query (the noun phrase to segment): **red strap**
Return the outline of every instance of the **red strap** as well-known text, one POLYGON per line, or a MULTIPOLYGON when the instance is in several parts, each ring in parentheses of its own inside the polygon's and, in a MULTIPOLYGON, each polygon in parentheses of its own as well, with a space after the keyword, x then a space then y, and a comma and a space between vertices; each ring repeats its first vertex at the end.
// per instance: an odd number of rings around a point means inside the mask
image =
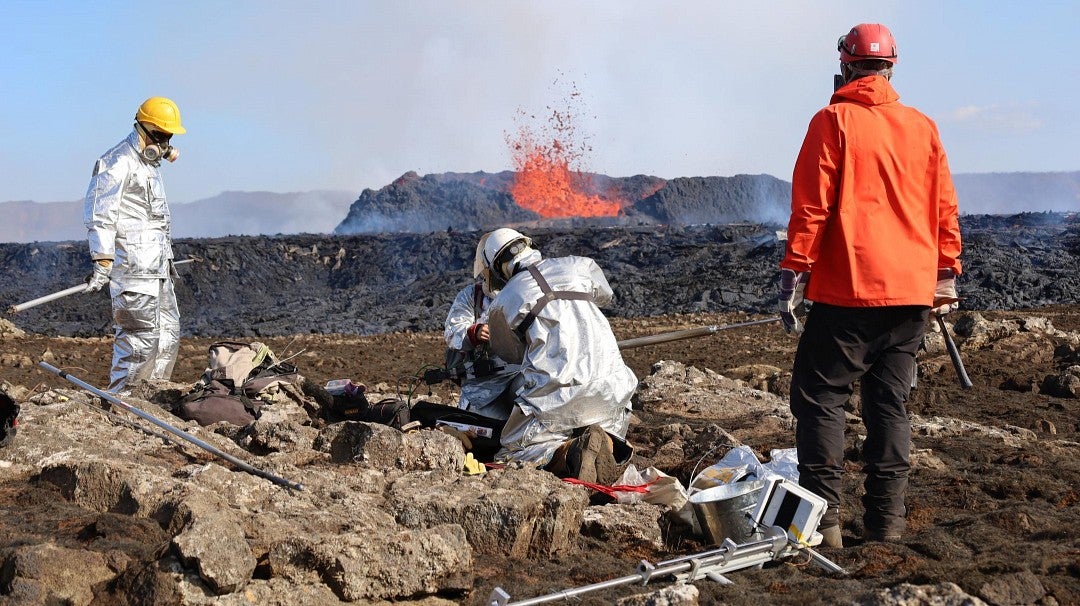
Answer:
POLYGON ((475 323, 469 327, 467 331, 467 336, 470 342, 474 347, 480 344, 480 340, 476 334, 479 328, 483 324, 479 323, 475 323))
POLYGON ((571 477, 561 479, 566 483, 583 486, 612 497, 618 496, 615 494, 621 492, 647 493, 651 485, 656 482, 659 478, 653 480, 643 485, 614 485, 610 486, 587 482, 571 477))

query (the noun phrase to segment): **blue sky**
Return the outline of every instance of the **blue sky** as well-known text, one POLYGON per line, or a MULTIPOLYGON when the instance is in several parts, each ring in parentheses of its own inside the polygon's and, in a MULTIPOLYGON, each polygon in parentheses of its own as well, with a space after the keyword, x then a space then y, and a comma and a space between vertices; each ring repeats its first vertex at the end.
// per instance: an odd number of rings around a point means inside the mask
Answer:
POLYGON ((137 104, 153 94, 171 97, 179 104, 188 134, 174 139, 182 157, 164 170, 170 201, 189 202, 229 190, 289 191, 380 188, 405 172, 496 171, 512 168, 506 135, 521 125, 521 117, 565 106, 571 86, 580 93, 579 133, 591 148, 583 168, 615 176, 648 174, 665 177, 768 173, 787 180, 811 114, 827 102, 837 64, 836 39, 858 22, 885 22, 897 37, 900 59, 893 82, 905 103, 918 107, 938 123, 954 172, 1080 171, 1080 72, 1076 41, 1080 2, 950 1, 777 2, 677 1, 290 1, 81 2, 5 0, 0 31, 0 200, 64 201, 82 198, 96 157, 128 134, 137 104))

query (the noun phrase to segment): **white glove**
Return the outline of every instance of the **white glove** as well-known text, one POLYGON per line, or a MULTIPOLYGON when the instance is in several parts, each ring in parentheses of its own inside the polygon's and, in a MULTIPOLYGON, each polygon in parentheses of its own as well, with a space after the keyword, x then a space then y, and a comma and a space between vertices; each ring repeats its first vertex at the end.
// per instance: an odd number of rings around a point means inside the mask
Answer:
POLYGON ((94 262, 92 275, 90 276, 86 287, 83 293, 96 292, 100 290, 109 283, 113 261, 105 258, 94 262))
POLYGON ((778 310, 785 329, 787 333, 800 334, 803 330, 803 325, 797 316, 795 312, 803 306, 804 300, 804 291, 810 277, 810 272, 797 272, 793 270, 784 268, 781 271, 777 304, 778 310))
POLYGON ((935 291, 933 313, 939 316, 945 315, 958 308, 958 295, 955 283, 955 272, 950 268, 938 269, 938 279, 935 291))

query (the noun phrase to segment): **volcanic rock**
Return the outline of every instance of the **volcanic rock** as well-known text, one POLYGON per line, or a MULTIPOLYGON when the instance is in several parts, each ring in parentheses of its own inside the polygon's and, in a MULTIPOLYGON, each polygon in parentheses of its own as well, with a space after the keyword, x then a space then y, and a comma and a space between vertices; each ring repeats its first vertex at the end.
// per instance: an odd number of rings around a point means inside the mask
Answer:
POLYGON ((1020 605, 1037 603, 1046 595, 1046 591, 1038 577, 1029 571, 1024 571, 1006 574, 1002 574, 992 581, 986 583, 980 588, 979 595, 993 604, 1008 605, 1020 605))
MULTIPOLYGON (((176 285, 183 335, 266 336, 300 334, 375 334, 396 331, 441 330, 452 297, 473 281, 472 267, 478 233, 440 231, 427 234, 328 236, 309 235, 177 241, 176 256, 199 261, 178 267, 181 276, 176 285)), ((641 317, 677 313, 733 311, 773 313, 777 270, 785 245, 774 226, 751 224, 676 228, 652 226, 526 230, 546 256, 582 255, 596 259, 616 294, 608 313, 614 317, 641 317)), ((965 271, 957 283, 966 309, 988 310, 1078 302, 1080 293, 1060 276, 1080 274, 1080 254, 1065 250, 1069 237, 1080 237, 1080 217, 1055 215, 1057 223, 1029 225, 1018 217, 962 217, 965 271)), ((0 244, 0 266, 9 278, 0 288, 0 306, 18 303, 66 288, 86 278, 86 243, 74 243, 0 244)), ((112 333, 108 296, 97 294, 71 296, 18 313, 11 321, 35 333, 88 337, 112 333)))
POLYGON ((420 176, 411 170, 380 190, 365 189, 351 206, 346 217, 334 230, 338 234, 405 232, 421 232, 450 229, 462 231, 472 231, 539 219, 538 215, 517 205, 508 190, 513 178, 513 172, 459 174, 449 173, 420 176))
POLYGON ((747 222, 769 224, 786 224, 790 212, 791 198, 790 183, 768 175, 737 175, 733 177, 693 177, 672 179, 650 196, 634 203, 633 209, 658 223, 675 225, 716 224, 747 222))
POLYGON ((794 421, 786 402, 773 394, 752 388, 742 381, 734 380, 708 369, 702 370, 672 361, 660 361, 654 365, 651 375, 641 380, 637 394, 639 401, 647 403, 650 409, 686 417, 707 419, 729 426, 757 422, 767 417, 773 417, 782 425, 790 427, 794 421))
POLYGON ((666 509, 658 505, 640 503, 635 505, 617 504, 590 507, 585 511, 581 530, 582 534, 604 541, 618 542, 632 548, 644 547, 653 550, 660 550, 663 546, 663 535, 661 527, 666 509))
POLYGON ((877 591, 874 595, 860 601, 858 606, 906 606, 923 605, 946 606, 986 606, 985 602, 964 592, 960 587, 953 583, 943 583, 936 585, 921 585, 903 584, 896 587, 877 591))
MULTIPOLYGON (((571 223, 602 225, 665 224, 684 226, 696 224, 746 222, 773 223, 785 222, 790 208, 790 184, 769 175, 739 175, 732 177, 690 177, 667 180, 643 175, 621 178, 588 173, 577 173, 581 194, 619 203, 622 208, 619 218, 578 218, 571 223)), ((509 171, 493 174, 480 172, 468 174, 448 173, 420 176, 411 171, 379 190, 365 189, 334 232, 340 234, 403 232, 419 232, 446 229, 460 231, 488 230, 503 226, 539 221, 545 218, 518 206, 510 191, 516 174, 509 171)))
POLYGON ((35 604, 61 603, 75 606, 85 606, 93 602, 93 586, 107 581, 115 577, 115 571, 111 569, 105 557, 98 552, 46 544, 20 546, 11 551, 3 561, 3 583, 7 588, 5 597, 13 603, 35 604))
MULTIPOLYGON (((460 472, 461 442, 438 432, 402 433, 388 427, 349 422, 327 425, 309 408, 285 396, 264 407, 264 417, 246 427, 201 427, 171 417, 168 403, 186 390, 185 383, 153 382, 134 385, 132 402, 223 451, 305 487, 292 491, 215 459, 189 443, 138 427, 141 422, 40 372, 0 366, 4 378, 20 376, 29 386, 0 385, 23 405, 18 436, 0 454, 0 559, 22 603, 48 603, 45 586, 61 588, 73 603, 127 603, 316 605, 346 603, 481 604, 496 585, 520 599, 627 575, 641 558, 656 562, 701 551, 706 547, 674 512, 636 504, 589 505, 589 493, 540 470, 512 466, 473 477, 460 472), (61 580, 65 566, 83 566, 86 578, 61 580), (43 544, 70 551, 47 561, 27 554, 48 553, 43 544)), ((908 530, 900 544, 861 543, 860 410, 852 405, 845 443, 843 533, 854 543, 842 553, 825 553, 854 574, 840 579, 797 561, 733 573, 731 587, 704 581, 678 590, 697 594, 699 603, 795 602, 852 603, 888 589, 865 603, 951 603, 977 594, 996 601, 1076 602, 1077 588, 1069 549, 1076 535, 1077 399, 997 389, 1004 373, 1064 374, 1072 365, 1080 328, 1072 307, 1046 310, 949 314, 970 336, 956 336, 976 386, 960 391, 941 342, 919 353, 920 377, 909 403, 914 429, 908 530), (1019 347, 1010 369, 995 363, 1006 345, 1019 347), (1039 351, 1040 367, 1020 354, 1039 351), (959 593, 937 585, 952 580, 959 584, 959 593)), ((643 380, 628 438, 636 448, 635 467, 656 467, 683 483, 738 442, 764 453, 793 443, 786 405, 763 378, 786 374, 796 340, 772 325, 722 331, 706 338, 625 350, 625 358, 643 380)), ((384 386, 376 399, 395 395, 389 380, 442 356, 441 332, 365 336, 298 335, 266 340, 277 351, 305 349, 291 359, 317 382, 345 376, 384 386)), ((77 358, 90 375, 107 376, 110 346, 106 340, 26 335, 4 342, 15 354, 37 356, 48 348, 65 367, 77 358)), ((611 320, 617 335, 630 337, 705 324, 724 324, 747 319, 740 313, 611 320)), ((185 338, 175 380, 195 379, 203 372, 210 338, 185 338)), ((640 589, 598 591, 594 602, 612 603, 640 589)), ((646 603, 667 603, 678 585, 645 595, 646 603)), ((434 399, 452 403, 455 390, 440 386, 434 399)), ((606 233, 605 243, 624 236, 606 233)))
POLYGON ((462 477, 458 474, 432 473, 402 476, 388 490, 389 507, 400 524, 412 528, 428 528, 450 523, 459 525, 465 532, 468 542, 477 553, 498 555, 516 559, 531 557, 548 557, 573 550, 588 499, 582 490, 565 484, 547 472, 531 469, 516 469, 511 467, 500 473, 489 473, 479 477, 462 477))
POLYGON ((649 593, 641 594, 621 599, 615 602, 616 606, 698 606, 699 590, 693 584, 680 584, 649 593))
MULTIPOLYGON (((47 350, 61 367, 95 382, 107 377, 112 345, 107 297, 77 295, 20 313, 13 321, 32 330, 2 341, 0 387, 22 405, 18 434, 0 455, 0 603, 53 603, 307 604, 366 603, 481 604, 496 584, 524 597, 626 575, 641 557, 657 561, 702 550, 701 536, 659 523, 664 548, 656 551, 653 510, 632 505, 591 509, 587 489, 564 484, 542 470, 509 467, 477 477, 460 472, 461 443, 436 431, 411 434, 360 423, 326 425, 309 406, 286 397, 267 406, 263 418, 247 427, 201 427, 170 416, 168 406, 204 371, 207 347, 218 338, 267 333, 267 342, 317 383, 349 376, 401 401, 430 397, 415 382, 416 369, 443 360, 442 322, 452 296, 470 281, 476 233, 439 232, 424 235, 245 238, 177 242, 177 253, 202 260, 179 268, 184 277, 178 285, 185 333, 173 382, 133 386, 133 403, 226 453, 305 487, 294 491, 241 471, 82 392, 34 365, 47 350), (87 570, 83 578, 63 577, 66 566, 87 570)), ((739 572, 734 586, 698 583, 701 603, 850 603, 868 596, 869 603, 978 603, 976 598, 1077 603, 1075 547, 1080 469, 1077 399, 1043 390, 1044 377, 1075 376, 1080 339, 1074 290, 1064 278, 1078 271, 1075 217, 965 219, 965 272, 959 283, 966 310, 947 316, 975 386, 960 389, 940 332, 929 333, 908 407, 915 427, 907 532, 899 544, 861 543, 860 409, 854 397, 847 407, 841 526, 852 547, 829 555, 855 573, 841 580, 800 562, 739 572), (1008 377, 1028 378, 1040 392, 1001 390, 1008 377), (1002 309, 1004 303, 1055 304, 1038 309, 1002 309)), ((762 453, 792 446, 792 424, 783 393, 796 341, 774 324, 720 332, 702 339, 624 350, 624 357, 643 381, 628 436, 638 469, 654 466, 684 483, 738 442, 762 453)), ((773 315, 776 265, 784 247, 775 230, 758 224, 667 228, 651 226, 547 228, 530 232, 547 255, 583 254, 597 258, 618 294, 610 322, 620 338, 773 315)), ((4 306, 67 287, 85 277, 85 244, 0 245, 4 306)), ((454 387, 439 384, 430 399, 453 403, 454 387)), ((627 591, 602 593, 595 599, 610 604, 627 591)))
POLYGON ((6 319, 0 319, 0 340, 23 336, 25 332, 6 319))

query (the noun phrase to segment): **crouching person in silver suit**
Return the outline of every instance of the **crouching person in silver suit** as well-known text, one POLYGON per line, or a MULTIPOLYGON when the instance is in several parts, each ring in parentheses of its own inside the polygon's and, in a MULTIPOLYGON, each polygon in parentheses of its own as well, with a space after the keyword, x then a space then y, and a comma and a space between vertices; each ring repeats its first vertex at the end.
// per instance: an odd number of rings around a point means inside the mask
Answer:
POLYGON ((521 386, 516 390, 516 401, 501 435, 502 447, 495 460, 528 462, 542 466, 560 476, 609 485, 616 481, 634 450, 625 440, 631 414, 631 398, 637 386, 637 378, 623 360, 611 328, 599 307, 610 303, 614 294, 601 269, 591 258, 572 256, 545 259, 528 238, 513 229, 501 228, 485 236, 483 259, 490 291, 499 291, 487 309, 492 353, 507 361, 522 364, 521 386))
POLYGON ((488 280, 484 279, 486 267, 483 261, 483 253, 487 235, 485 233, 477 247, 473 267, 474 283, 459 292, 452 304, 445 323, 444 337, 447 343, 447 368, 459 368, 461 392, 460 408, 491 418, 505 422, 514 406, 515 395, 520 383, 521 369, 520 365, 508 363, 490 352, 490 330, 487 323, 487 310, 498 291, 492 290, 488 280))
POLYGON ((151 97, 137 109, 133 133, 105 153, 96 163, 85 199, 84 217, 93 269, 86 291, 95 292, 109 285, 115 334, 114 349, 108 391, 118 393, 130 380, 152 378, 169 379, 177 356, 179 341, 179 314, 173 285, 171 219, 160 171, 160 160, 175 161, 179 152, 169 144, 172 135, 185 133, 176 104, 167 98, 151 97))

